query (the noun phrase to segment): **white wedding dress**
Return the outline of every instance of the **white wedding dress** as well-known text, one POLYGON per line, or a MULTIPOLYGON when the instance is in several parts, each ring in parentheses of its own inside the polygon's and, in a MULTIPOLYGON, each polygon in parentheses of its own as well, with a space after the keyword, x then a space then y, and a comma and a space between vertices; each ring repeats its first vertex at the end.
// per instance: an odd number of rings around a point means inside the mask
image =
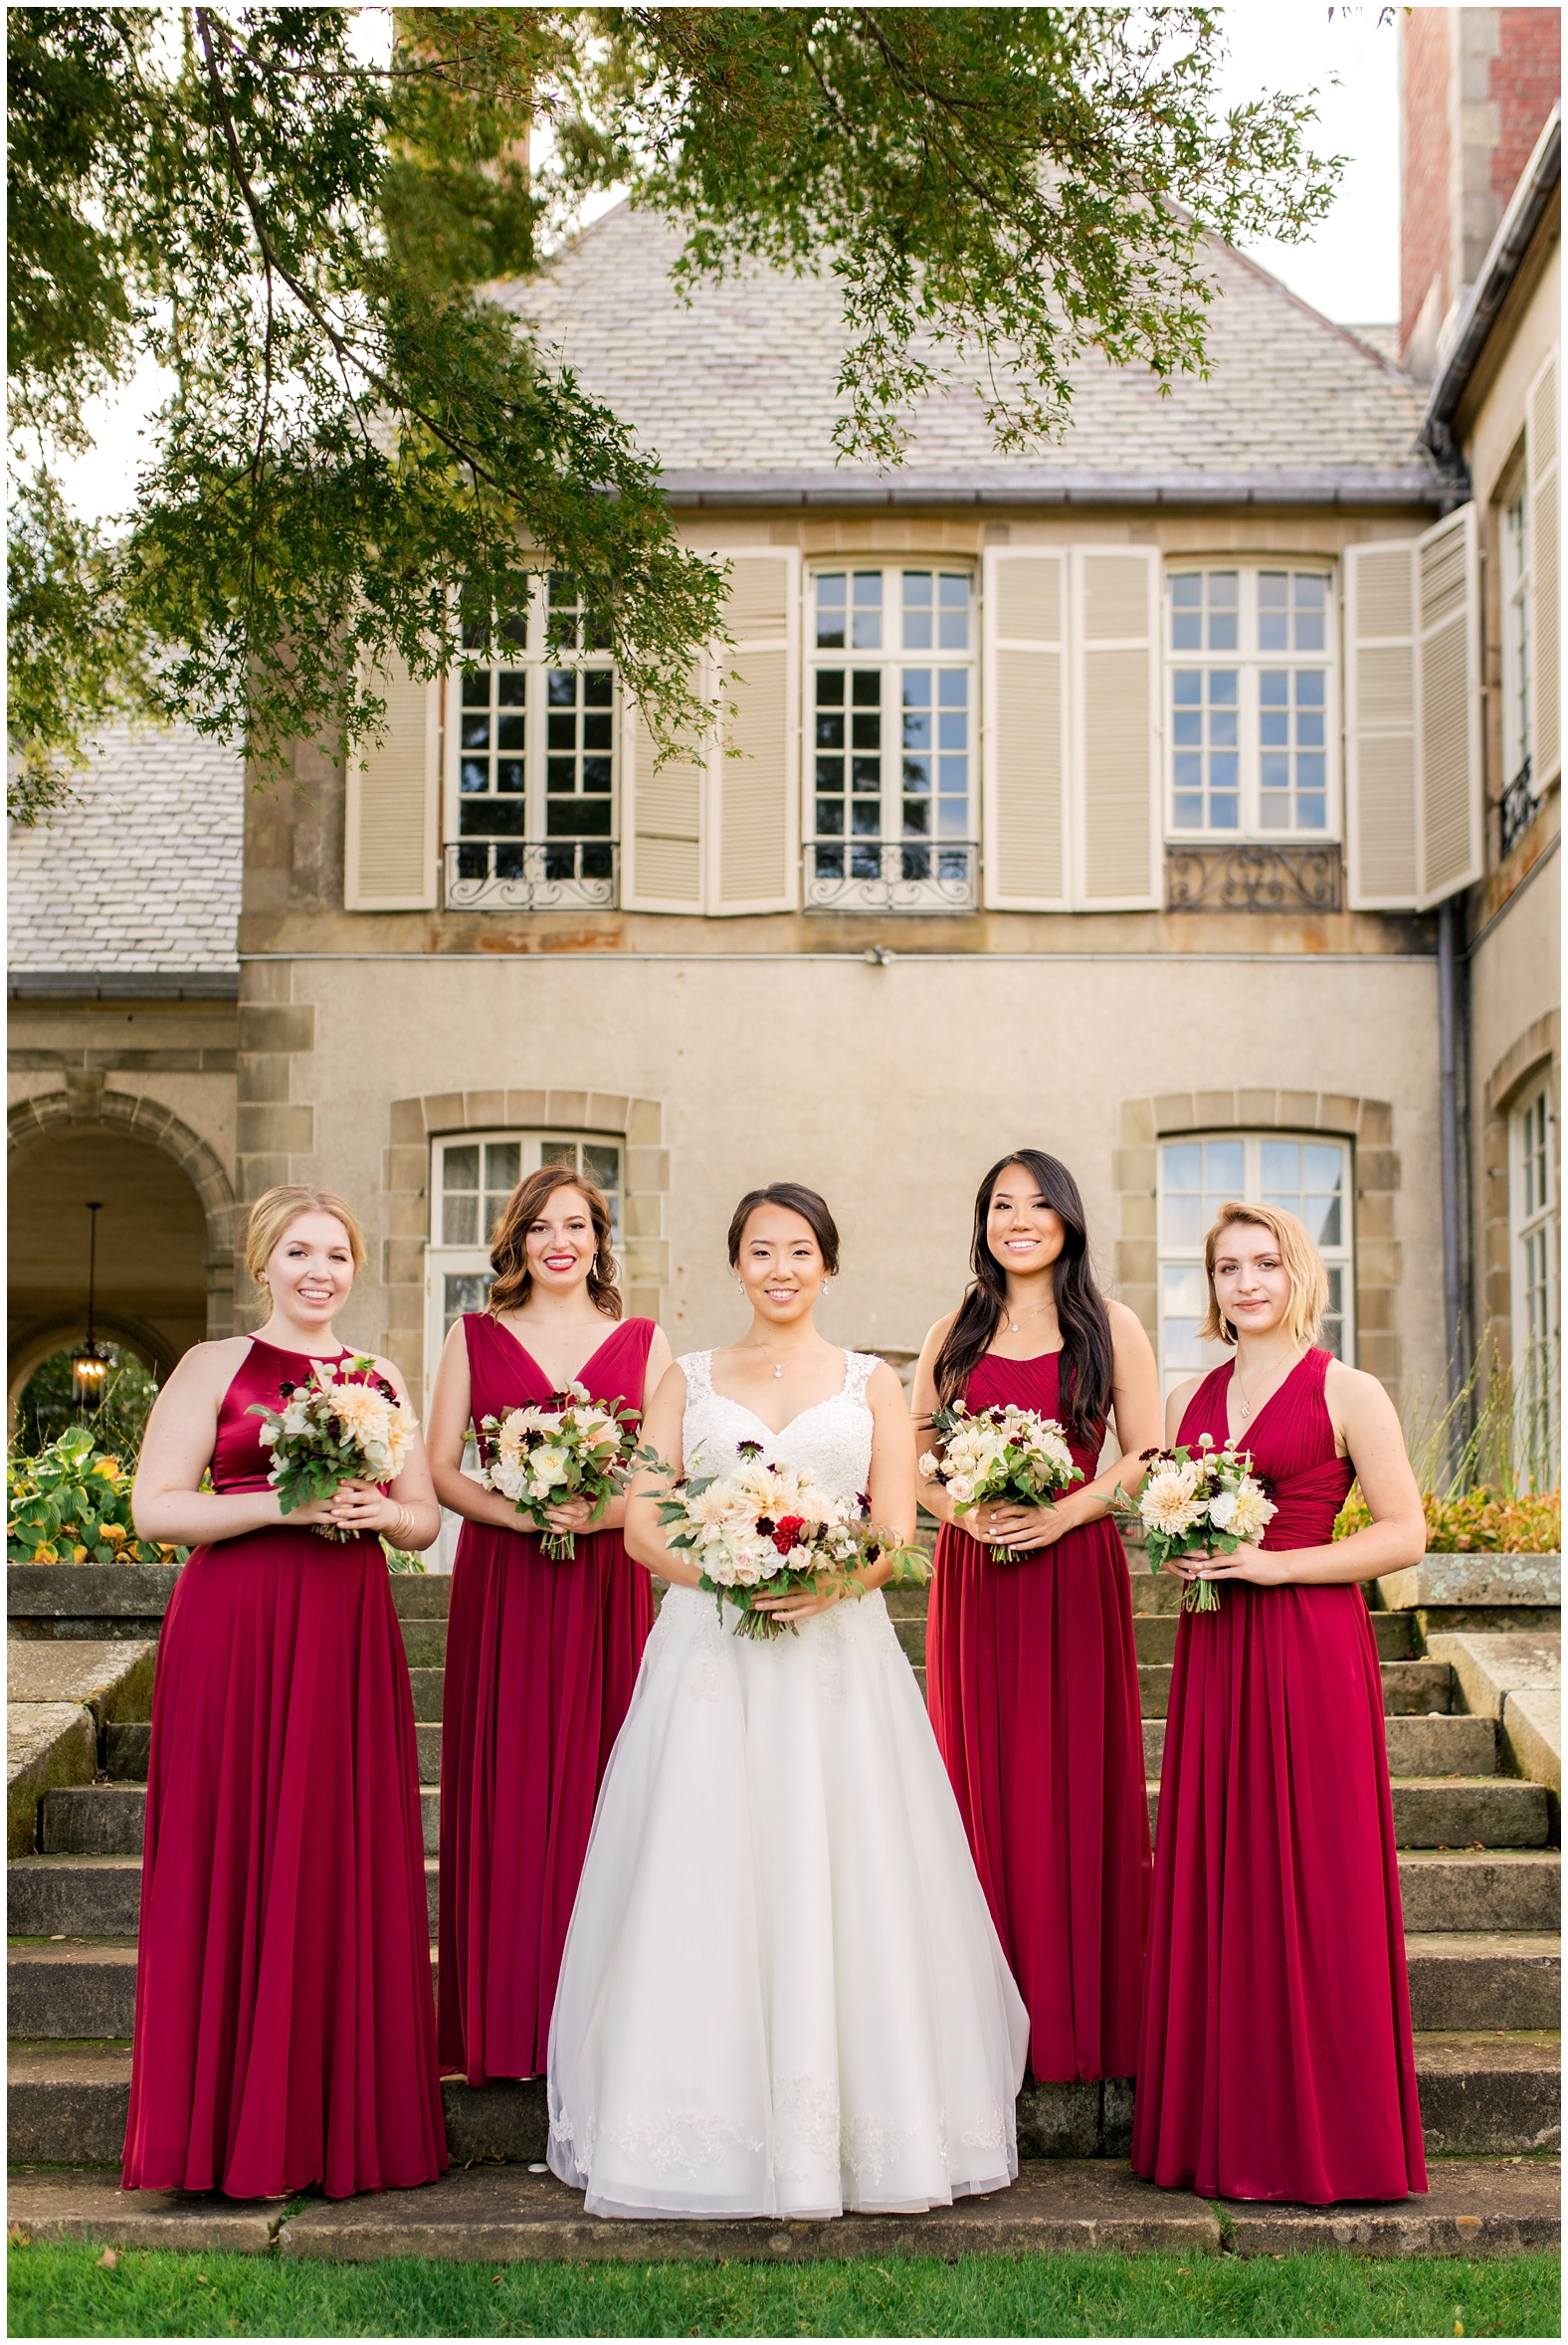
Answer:
MULTIPOLYGON (((775 1641, 741 1639, 709 1595, 671 1586, 646 1650, 634 1696, 602 1788, 559 1977, 549 2044, 550 2166, 598 2215, 829 2218, 849 2209, 902 2213, 1005 2187, 1018 2172, 1014 2102, 1024 2069, 1029 2024, 980 1889, 953 1794, 916 1685, 880 1593, 843 1602, 775 1641)), ((686 1470, 728 1471, 744 1439, 843 1494, 867 1487, 874 1422, 864 1393, 876 1360, 848 1353, 844 1392, 774 1432, 712 1387, 709 1353, 686 1356, 686 1470)))

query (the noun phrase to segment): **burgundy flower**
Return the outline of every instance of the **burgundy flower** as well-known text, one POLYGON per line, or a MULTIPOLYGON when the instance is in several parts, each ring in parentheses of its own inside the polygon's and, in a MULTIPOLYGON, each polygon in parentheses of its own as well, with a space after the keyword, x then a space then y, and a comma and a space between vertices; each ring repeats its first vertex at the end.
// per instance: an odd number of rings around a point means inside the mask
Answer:
POLYGON ((737 1444, 737 1455, 741 1458, 750 1461, 761 1456, 763 1447, 760 1443, 748 1440, 737 1444))
POLYGON ((805 1518, 791 1515, 780 1519, 771 1531, 772 1542, 780 1555, 787 1554, 794 1548, 805 1543, 807 1526, 805 1518))

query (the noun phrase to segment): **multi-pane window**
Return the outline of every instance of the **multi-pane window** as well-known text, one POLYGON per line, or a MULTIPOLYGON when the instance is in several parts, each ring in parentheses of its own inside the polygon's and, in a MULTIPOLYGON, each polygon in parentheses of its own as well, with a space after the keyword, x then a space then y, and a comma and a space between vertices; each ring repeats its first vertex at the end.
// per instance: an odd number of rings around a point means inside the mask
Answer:
POLYGON ((1529 757, 1528 590, 1529 586, 1526 503, 1522 485, 1516 496, 1505 506, 1501 517, 1500 544, 1501 566, 1503 782, 1512 784, 1529 757))
POLYGON ((623 1148, 620 1140, 591 1134, 513 1133, 467 1134, 435 1141, 433 1148, 430 1239, 427 1262, 427 1374, 431 1376, 447 1333, 461 1313, 483 1309, 491 1279, 489 1257, 493 1234, 510 1194, 522 1177, 542 1166, 561 1165, 595 1183, 607 1197, 615 1242, 619 1243, 623 1189, 623 1148))
POLYGON ((1286 1209, 1302 1221, 1324 1261, 1330 1295, 1321 1340, 1337 1357, 1350 1358, 1349 1310, 1353 1288, 1350 1217, 1350 1162, 1347 1142, 1271 1134, 1231 1134, 1166 1140, 1159 1148, 1159 1343, 1161 1368, 1166 1388, 1220 1363, 1228 1354, 1222 1346, 1202 1343, 1198 1332, 1207 1310, 1204 1241, 1223 1203, 1252 1201, 1286 1209))
POLYGON ((1273 840, 1323 840, 1337 829, 1332 786, 1333 693, 1331 580, 1324 569, 1232 568, 1174 570, 1168 578, 1168 709, 1171 830, 1177 834, 1273 840))
POLYGON ((1517 1434, 1521 1463, 1538 1487, 1551 1486, 1557 1480, 1559 1442, 1559 1331, 1558 1314, 1556 1173, 1553 1158, 1553 1120, 1548 1082, 1543 1078, 1511 1116, 1510 1220, 1512 1225, 1512 1308, 1517 1434))
POLYGON ((971 901, 975 885, 976 723, 974 580, 966 570, 870 567, 821 571, 811 581, 809 684, 812 757, 807 903, 881 903, 908 909, 971 901))
POLYGON ((551 573, 525 609, 491 625, 467 613, 463 627, 464 665, 457 686, 456 723, 449 722, 448 901, 458 906, 487 902, 612 902, 615 873, 616 693, 614 671, 605 644, 589 630, 572 582, 551 573))

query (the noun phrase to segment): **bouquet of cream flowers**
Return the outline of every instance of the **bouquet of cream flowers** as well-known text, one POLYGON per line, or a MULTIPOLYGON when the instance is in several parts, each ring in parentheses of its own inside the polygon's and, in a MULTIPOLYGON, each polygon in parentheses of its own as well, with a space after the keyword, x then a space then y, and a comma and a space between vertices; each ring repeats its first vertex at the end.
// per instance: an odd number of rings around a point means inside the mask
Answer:
MULTIPOLYGON (((273 1410, 257 1403, 248 1412, 262 1417, 261 1443, 273 1453, 268 1479, 278 1491, 283 1514, 331 1496, 343 1481, 356 1480, 384 1484, 394 1481, 407 1460, 418 1426, 416 1418, 367 1356, 354 1355, 343 1361, 313 1363, 309 1379, 299 1384, 285 1382, 279 1387, 281 1407, 273 1410)), ((343 1541, 354 1535, 327 1523, 309 1525, 322 1536, 343 1541)))
POLYGON ((701 1590, 737 1610, 736 1634, 768 1640, 798 1629, 753 1606, 757 1597, 804 1593, 864 1594, 858 1573, 891 1555, 895 1577, 923 1577, 928 1567, 923 1553, 872 1528, 869 1496, 844 1499, 820 1489, 809 1472, 763 1462, 763 1444, 748 1440, 737 1445, 737 1466, 724 1475, 673 1476, 666 1463, 650 1450, 640 1453, 636 1463, 664 1475, 665 1493, 657 1509, 670 1548, 687 1555, 699 1566, 701 1590))
POLYGON ((480 1428, 484 1458, 480 1478, 485 1486, 510 1499, 518 1513, 534 1521, 544 1554, 554 1560, 570 1561, 576 1552, 574 1534, 549 1529, 542 1510, 581 1497, 591 1501, 596 1521, 613 1494, 624 1485, 634 1443, 638 1411, 626 1406, 615 1410, 592 1400, 581 1383, 574 1382, 563 1391, 551 1394, 543 1403, 485 1418, 480 1428))
MULTIPOLYGON (((1073 1460, 1066 1432, 1060 1422, 1014 1406, 994 1406, 971 1413, 958 1404, 935 1412, 930 1423, 943 1442, 942 1453, 926 1452, 919 1460, 920 1474, 944 1487, 959 1517, 972 1512, 983 1503, 1001 1500, 1027 1505, 1047 1503, 1083 1475, 1073 1460)), ((1014 1549, 992 1544, 991 1559, 1004 1564, 1015 1560, 1014 1549)))
MULTIPOLYGON (((1169 1559, 1201 1550, 1227 1554, 1259 1539, 1276 1510, 1260 1478, 1253 1474, 1251 1453, 1237 1451, 1231 1442, 1221 1450, 1205 1432, 1194 1451, 1186 1447, 1142 1453, 1148 1468, 1132 1501, 1120 1500, 1118 1510, 1135 1513, 1143 1528, 1151 1570, 1158 1571, 1169 1559)), ((1199 1579, 1187 1583, 1182 1600, 1183 1611, 1219 1610, 1219 1589, 1213 1582, 1199 1579)))

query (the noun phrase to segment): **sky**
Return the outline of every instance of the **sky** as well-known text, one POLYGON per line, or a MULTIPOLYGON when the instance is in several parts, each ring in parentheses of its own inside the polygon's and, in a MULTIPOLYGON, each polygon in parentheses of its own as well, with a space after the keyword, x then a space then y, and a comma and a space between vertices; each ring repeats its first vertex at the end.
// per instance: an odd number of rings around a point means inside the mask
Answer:
MULTIPOLYGON (((1341 323, 1389 323, 1398 316, 1399 232, 1397 43, 1392 13, 1373 5, 1338 7, 1321 0, 1244 0, 1224 10, 1230 54, 1221 89, 1225 103, 1235 103, 1264 90, 1316 91, 1320 127, 1313 140, 1319 150, 1348 157, 1333 209, 1308 242, 1296 245, 1263 244, 1243 248, 1304 299, 1341 323)), ((147 453, 141 430, 167 390, 158 370, 149 365, 90 417, 97 444, 89 454, 60 467, 72 501, 87 515, 105 518, 125 505, 132 477, 147 453)), ((376 47, 386 12, 367 8, 364 39, 368 50, 376 47)))

